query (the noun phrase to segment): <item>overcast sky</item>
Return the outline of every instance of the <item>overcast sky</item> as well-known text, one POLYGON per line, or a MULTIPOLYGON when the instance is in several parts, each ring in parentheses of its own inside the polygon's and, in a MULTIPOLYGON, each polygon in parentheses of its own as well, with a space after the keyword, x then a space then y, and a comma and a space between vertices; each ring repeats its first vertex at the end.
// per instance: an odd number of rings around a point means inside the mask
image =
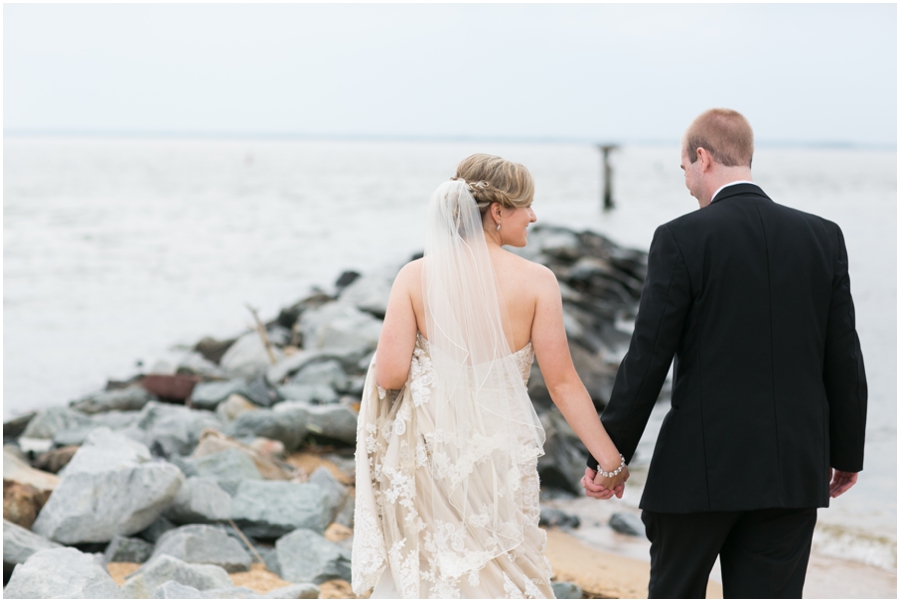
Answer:
POLYGON ((6 4, 3 8, 4 131, 172 134, 176 133, 603 140, 627 142, 677 141, 690 120, 707 107, 726 106, 743 112, 754 127, 758 142, 897 144, 897 9, 895 4, 695 5, 536 4, 472 5, 200 4, 88 5, 6 4))

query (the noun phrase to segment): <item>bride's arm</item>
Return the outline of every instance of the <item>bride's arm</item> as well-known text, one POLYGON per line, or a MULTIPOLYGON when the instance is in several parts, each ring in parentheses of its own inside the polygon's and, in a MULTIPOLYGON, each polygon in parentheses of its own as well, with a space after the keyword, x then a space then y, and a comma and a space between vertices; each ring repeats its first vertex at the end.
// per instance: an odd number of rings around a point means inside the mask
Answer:
POLYGON ((394 281, 376 351, 376 383, 384 389, 399 389, 404 385, 408 377, 412 355, 415 345, 417 330, 416 319, 410 295, 412 288, 418 280, 414 262, 403 267, 394 281))
MULTIPOLYGON (((554 274, 544 266, 536 266, 537 276, 534 281, 538 288, 534 319, 532 327, 532 342, 538 364, 552 400, 575 433, 604 470, 611 472, 619 467, 621 460, 618 450, 605 431, 590 397, 574 367, 569 350, 563 321, 562 302, 558 283, 554 274)), ((614 487, 623 481, 628 469, 608 482, 614 487)))

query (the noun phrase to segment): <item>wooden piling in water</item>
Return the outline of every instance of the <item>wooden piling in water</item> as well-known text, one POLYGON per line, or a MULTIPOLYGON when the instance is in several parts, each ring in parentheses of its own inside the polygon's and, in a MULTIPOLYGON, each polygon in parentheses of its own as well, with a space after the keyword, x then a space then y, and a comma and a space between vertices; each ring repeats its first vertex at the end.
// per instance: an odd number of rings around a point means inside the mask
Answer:
POLYGON ((603 210, 607 211, 615 207, 612 196, 612 169, 609 160, 610 152, 619 146, 610 144, 597 144, 602 153, 603 169, 603 192, 602 194, 603 210))

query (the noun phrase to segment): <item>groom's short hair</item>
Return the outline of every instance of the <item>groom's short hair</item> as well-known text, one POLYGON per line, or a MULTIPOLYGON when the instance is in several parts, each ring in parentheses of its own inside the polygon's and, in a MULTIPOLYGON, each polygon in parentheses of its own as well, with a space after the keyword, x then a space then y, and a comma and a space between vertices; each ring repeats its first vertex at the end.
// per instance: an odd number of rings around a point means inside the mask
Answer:
POLYGON ((711 154, 715 161, 725 166, 750 166, 754 149, 753 132, 749 122, 738 112, 730 109, 714 108, 704 112, 693 121, 685 133, 683 140, 683 147, 687 152, 688 158, 693 164, 697 159, 697 149, 702 147, 711 154))

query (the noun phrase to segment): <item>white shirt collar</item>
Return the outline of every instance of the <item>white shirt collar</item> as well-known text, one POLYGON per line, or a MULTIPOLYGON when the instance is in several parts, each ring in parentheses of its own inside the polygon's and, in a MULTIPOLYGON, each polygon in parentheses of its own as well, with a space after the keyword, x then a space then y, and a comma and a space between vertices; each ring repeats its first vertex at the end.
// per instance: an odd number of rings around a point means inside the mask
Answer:
POLYGON ((724 188, 738 184, 752 184, 757 185, 751 181, 746 181, 740 180, 742 181, 734 181, 726 184, 722 186, 718 189, 716 191, 712 196, 710 202, 714 201, 716 197, 724 188))

